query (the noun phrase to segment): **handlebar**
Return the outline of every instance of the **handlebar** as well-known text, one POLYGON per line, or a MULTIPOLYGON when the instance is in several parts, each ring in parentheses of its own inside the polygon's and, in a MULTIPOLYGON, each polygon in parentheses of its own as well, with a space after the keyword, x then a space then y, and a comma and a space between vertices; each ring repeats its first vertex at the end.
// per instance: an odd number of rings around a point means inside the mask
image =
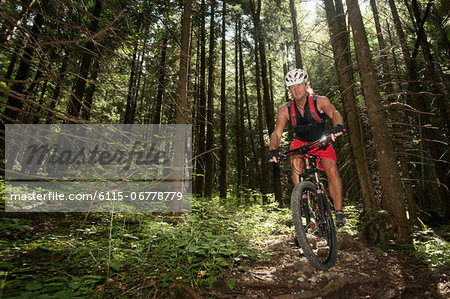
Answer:
POLYGON ((330 135, 324 135, 321 139, 311 142, 303 146, 297 147, 299 148, 294 149, 281 153, 280 154, 280 161, 283 161, 287 159, 289 155, 295 152, 297 152, 301 154, 305 154, 309 151, 320 146, 324 146, 328 144, 332 139, 331 139, 330 135))

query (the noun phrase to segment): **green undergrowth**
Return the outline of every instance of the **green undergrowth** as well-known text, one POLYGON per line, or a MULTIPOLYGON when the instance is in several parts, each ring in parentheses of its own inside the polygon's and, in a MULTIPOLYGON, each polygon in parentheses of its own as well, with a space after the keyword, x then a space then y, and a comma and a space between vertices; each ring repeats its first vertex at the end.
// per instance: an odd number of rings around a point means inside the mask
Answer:
POLYGON ((413 232, 413 236, 414 256, 425 264, 431 269, 435 271, 439 271, 445 267, 450 268, 450 243, 441 236, 445 236, 450 230, 450 225, 444 225, 436 229, 428 228, 424 230, 420 230, 413 232))
POLYGON ((52 298, 101 297, 112 298, 147 297, 170 295, 174 289, 186 286, 207 291, 228 270, 234 267, 246 267, 250 264, 264 259, 268 243, 278 236, 292 233, 292 222, 288 209, 280 209, 275 205, 255 205, 249 206, 225 205, 216 199, 212 201, 198 200, 194 201, 192 212, 179 216, 160 214, 95 213, 87 215, 81 213, 55 214, 18 214, 14 217, 6 213, 0 220, 0 297, 35 298, 52 298))

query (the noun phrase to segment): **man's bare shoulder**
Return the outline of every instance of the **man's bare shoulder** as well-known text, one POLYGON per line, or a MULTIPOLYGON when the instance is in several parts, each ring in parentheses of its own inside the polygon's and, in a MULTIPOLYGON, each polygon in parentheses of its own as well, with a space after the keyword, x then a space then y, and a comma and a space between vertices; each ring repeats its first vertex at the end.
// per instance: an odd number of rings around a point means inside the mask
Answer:
POLYGON ((279 113, 278 111, 279 116, 283 116, 284 118, 284 116, 289 117, 287 103, 285 103, 279 107, 279 113))
POLYGON ((317 101, 317 107, 320 109, 325 106, 327 106, 331 104, 330 99, 329 101, 328 97, 324 96, 318 96, 317 101))

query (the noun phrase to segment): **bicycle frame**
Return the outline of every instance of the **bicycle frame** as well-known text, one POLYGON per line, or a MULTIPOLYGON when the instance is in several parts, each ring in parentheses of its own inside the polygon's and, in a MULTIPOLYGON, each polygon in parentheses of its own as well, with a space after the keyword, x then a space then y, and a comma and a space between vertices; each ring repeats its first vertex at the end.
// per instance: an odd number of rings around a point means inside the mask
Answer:
POLYGON ((287 159, 287 157, 293 154, 301 154, 303 159, 305 160, 305 166, 303 171, 299 173, 299 181, 302 182, 308 180, 314 183, 316 187, 317 194, 323 195, 325 199, 328 203, 331 208, 334 207, 332 203, 329 199, 326 193, 323 185, 320 180, 319 170, 317 166, 317 161, 320 161, 320 157, 316 155, 310 154, 309 151, 317 147, 324 146, 331 142, 331 138, 329 134, 320 139, 309 143, 300 147, 296 148, 280 154, 280 158, 283 160, 287 159))

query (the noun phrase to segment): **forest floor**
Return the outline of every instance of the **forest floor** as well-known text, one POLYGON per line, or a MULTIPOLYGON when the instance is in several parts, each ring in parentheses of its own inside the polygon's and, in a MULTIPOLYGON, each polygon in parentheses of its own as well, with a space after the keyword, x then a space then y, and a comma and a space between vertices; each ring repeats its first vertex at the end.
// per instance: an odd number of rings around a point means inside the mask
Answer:
POLYGON ((413 234, 413 245, 403 247, 394 243, 388 245, 367 247, 359 238, 362 227, 359 219, 360 207, 346 205, 347 225, 338 230, 338 259, 336 265, 328 271, 320 271, 310 266, 295 242, 291 211, 287 208, 278 208, 277 204, 253 205, 222 204, 220 200, 208 201, 199 200, 193 204, 193 211, 180 216, 137 213, 0 213, 0 298, 258 298, 450 298, 450 225, 416 230, 413 234))
POLYGON ((450 267, 443 268, 438 272, 433 272, 429 268, 412 257, 399 252, 387 252, 366 247, 357 237, 343 232, 338 235, 339 252, 337 264, 328 271, 321 271, 310 266, 295 243, 292 235, 284 235, 272 241, 268 248, 268 260, 263 263, 254 263, 228 271, 214 288, 214 292, 218 298, 274 298, 279 299, 302 298, 450 298, 450 267))

